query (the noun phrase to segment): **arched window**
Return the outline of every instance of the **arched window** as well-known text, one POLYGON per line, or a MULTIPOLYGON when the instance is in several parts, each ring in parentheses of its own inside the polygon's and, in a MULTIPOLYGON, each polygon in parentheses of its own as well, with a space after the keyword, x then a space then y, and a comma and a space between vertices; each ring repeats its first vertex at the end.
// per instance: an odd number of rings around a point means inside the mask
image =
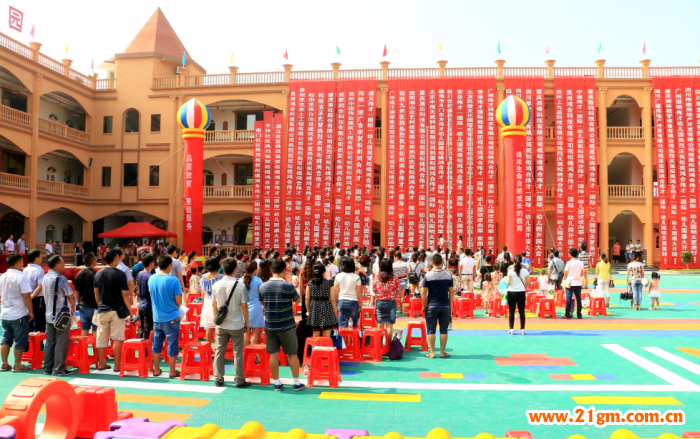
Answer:
POLYGON ((62 233, 62 242, 65 243, 71 243, 73 242, 74 232, 73 227, 69 224, 68 224, 64 226, 62 233))
POLYGON ((376 185, 380 185, 380 176, 375 174, 373 180, 373 184, 376 185))
POLYGON ((45 235, 46 241, 44 242, 48 242, 50 240, 55 243, 56 242, 55 235, 56 230, 55 226, 51 225, 47 225, 45 235))
POLYGON ((204 186, 214 186, 214 176, 213 172, 208 170, 204 170, 203 173, 204 182, 204 186))
POLYGON ((46 180, 52 181, 56 181, 56 171, 54 167, 49 167, 47 170, 47 175, 46 180))
POLYGON ((64 183, 68 184, 72 184, 72 173, 69 171, 65 171, 64 176, 64 183))
POLYGON ((209 126, 207 127, 206 131, 215 131, 216 129, 216 124, 214 120, 212 119, 210 122, 209 126))
POLYGON ((134 109, 131 109, 126 112, 124 122, 124 133, 139 133, 139 126, 140 116, 138 111, 134 109))
POLYGON ((225 171, 221 176, 221 186, 227 186, 227 174, 225 171))
POLYGON ((234 226, 234 245, 245 245, 252 244, 252 217, 241 221, 234 226))
POLYGON ((213 233, 212 229, 206 226, 204 226, 202 232, 202 241, 204 245, 208 245, 213 242, 213 233))
POLYGON ((228 121, 224 121, 222 125, 222 129, 225 131, 226 131, 230 128, 229 127, 228 121))
POLYGON ((17 213, 9 213, 0 218, 0 240, 3 242, 8 239, 10 235, 13 235, 15 239, 19 239, 19 238, 24 232, 24 217, 17 213))
POLYGON ((163 230, 167 230, 166 228, 166 224, 161 220, 154 220, 151 224, 155 227, 160 229, 163 230))
POLYGON ((73 122, 69 119, 67 120, 66 121, 65 125, 71 128, 74 128, 74 126, 73 122))

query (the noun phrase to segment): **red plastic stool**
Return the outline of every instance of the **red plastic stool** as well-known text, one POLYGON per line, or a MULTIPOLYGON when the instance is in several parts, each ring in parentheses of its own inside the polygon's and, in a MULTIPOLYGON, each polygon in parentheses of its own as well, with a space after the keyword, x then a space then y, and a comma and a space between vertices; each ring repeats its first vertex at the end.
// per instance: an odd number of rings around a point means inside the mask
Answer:
POLYGON ((425 322, 421 321, 409 321, 407 328, 406 340, 403 348, 407 351, 410 351, 411 346, 420 346, 424 352, 428 350, 425 322), (412 329, 419 329, 422 334, 419 336, 412 336, 412 329))
POLYGON ((458 301, 458 307, 457 318, 463 318, 463 316, 475 318, 474 313, 474 300, 470 298, 460 298, 458 301))
POLYGON ((201 295, 195 294, 188 294, 187 301, 187 305, 194 303, 194 302, 197 298, 201 298, 201 295))
POLYGON ((333 347, 332 341, 330 337, 308 337, 305 344, 304 349, 304 355, 303 359, 302 368, 310 366, 311 362, 311 355, 313 347, 322 346, 333 347))
POLYGON ((529 293, 526 297, 526 303, 525 307, 526 311, 533 313, 534 313, 536 308, 533 305, 535 295, 529 293))
POLYGON ((119 377, 123 377, 125 371, 138 371, 139 378, 143 378, 148 377, 148 368, 147 359, 148 355, 143 355, 151 350, 147 340, 143 339, 128 339, 123 342, 121 357, 121 368, 119 373, 119 377))
POLYGON ((554 299, 543 298, 539 300, 539 305, 540 307, 538 317, 543 318, 548 315, 555 319, 556 319, 556 308, 554 299))
POLYGON ((187 374, 199 374, 200 378, 200 381, 209 381, 211 370, 213 366, 211 355, 211 345, 207 342, 191 342, 183 347, 183 357, 181 367, 180 380, 185 380, 187 374))
POLYGON ((188 320, 186 321, 194 321, 195 317, 200 316, 202 312, 203 303, 191 303, 187 305, 188 310, 186 319, 188 320))
POLYGON ((566 302, 565 291, 556 291, 556 306, 560 307, 564 307, 566 306, 566 302))
POLYGON ((360 348, 361 341, 359 331, 360 330, 348 327, 339 329, 339 335, 344 339, 346 347, 338 352, 339 358, 348 361, 357 361, 361 359, 360 348))
POLYGON ((287 356, 282 348, 283 347, 280 347, 280 351, 278 354, 278 358, 279 366, 288 366, 288 360, 287 356))
POLYGON ((507 317, 508 313, 508 308, 500 304, 502 299, 498 298, 491 300, 491 317, 493 318, 497 318, 498 316, 502 316, 507 317))
POLYGON ((76 337, 71 337, 69 343, 69 348, 66 360, 66 366, 77 367, 80 374, 89 374, 91 365, 97 365, 98 361, 96 353, 94 338, 86 336, 78 336, 76 337), (93 354, 89 355, 88 347, 89 343, 93 345, 93 354))
POLYGON ((459 297, 464 298, 469 298, 473 300, 474 300, 474 293, 472 292, 463 292, 461 296, 459 297))
POLYGON ((364 307, 361 312, 360 319, 360 324, 363 328, 366 327, 375 327, 377 323, 376 324, 376 320, 375 309, 371 307, 364 307))
POLYGON ((413 318, 416 314, 421 317, 425 317, 423 311, 423 309, 422 300, 418 298, 413 298, 410 300, 410 304, 408 317, 413 318))
POLYGON ((530 312, 532 313, 536 313, 537 311, 537 307, 540 301, 547 298, 544 296, 540 296, 532 294, 533 299, 532 306, 530 312))
POLYGON ((180 322, 179 346, 184 346, 189 343, 196 341, 194 335, 195 337, 195 325, 193 321, 180 322))
POLYGON ((475 302, 475 308, 481 308, 483 307, 483 303, 482 296, 480 295, 476 295, 475 302))
POLYGON ((363 359, 365 355, 369 355, 373 361, 379 362, 382 358, 383 347, 382 346, 382 339, 386 338, 386 329, 370 328, 372 329, 365 329, 364 331, 362 343, 360 351, 363 359))
POLYGON ((269 355, 266 351, 266 346, 261 344, 250 345, 244 347, 244 376, 246 379, 251 378, 260 378, 261 385, 269 385, 270 383, 269 355), (255 356, 260 356, 260 360, 259 364, 255 364, 255 356))
POLYGON ((41 349, 41 343, 46 340, 46 334, 43 332, 30 332, 28 336, 29 340, 29 350, 22 354, 21 361, 30 362, 32 369, 39 369, 43 367, 44 353, 41 349))
MULTIPOLYGON (((138 338, 137 337, 136 326, 129 319, 125 319, 125 340, 134 339, 138 338)), ((79 333, 76 335, 80 335, 80 331, 79 333)))
POLYGON ((207 328, 205 327, 200 326, 201 318, 201 316, 197 316, 195 319, 195 326, 196 330, 195 337, 196 340, 202 339, 206 339, 206 332, 207 328))
POLYGON ((317 346, 312 349, 311 362, 307 383, 307 387, 313 387, 315 381, 322 380, 328 380, 330 388, 338 388, 338 383, 342 381, 339 369, 339 361, 338 352, 335 347, 317 346))
POLYGON ((582 293, 581 296, 581 300, 583 301, 588 299, 590 302, 590 293, 582 293))
POLYGON ((454 297, 451 308, 451 316, 456 318, 458 317, 459 307, 458 302, 460 298, 460 296, 454 296, 454 297))
POLYGON ((605 299, 601 297, 602 298, 594 298, 590 299, 590 304, 588 314, 592 316, 596 316, 597 314, 601 314, 607 316, 607 313, 605 299))

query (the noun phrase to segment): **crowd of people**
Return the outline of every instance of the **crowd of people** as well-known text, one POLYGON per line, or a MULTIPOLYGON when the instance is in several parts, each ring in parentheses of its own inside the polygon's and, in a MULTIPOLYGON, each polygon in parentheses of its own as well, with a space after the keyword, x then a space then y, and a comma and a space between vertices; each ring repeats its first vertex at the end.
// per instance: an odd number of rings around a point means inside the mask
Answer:
MULTIPOLYGON (((536 273, 526 252, 513 255, 504 245, 498 255, 481 247, 474 249, 450 250, 445 244, 436 250, 415 247, 402 249, 351 247, 307 247, 300 251, 288 244, 284 251, 254 249, 237 252, 214 247, 205 259, 158 241, 152 246, 127 244, 128 252, 120 248, 106 248, 100 257, 106 266, 97 270, 99 256, 91 252, 83 255, 84 268, 74 277, 74 291, 62 273, 65 266, 62 255, 50 255, 47 274, 41 266, 42 252, 34 249, 27 254, 29 265, 23 269, 22 255, 15 253, 7 255, 9 270, 0 277, 2 304, 2 370, 29 371, 20 361, 30 331, 46 332, 44 374, 58 376, 71 375, 66 366, 70 329, 56 325, 59 312, 77 313, 82 335, 94 334, 98 359, 97 369, 119 372, 126 322, 138 322, 138 337, 151 340, 155 376, 161 376, 160 358, 164 348, 169 360, 169 376, 176 379, 180 374, 176 366, 183 309, 188 303, 202 303, 199 326, 205 329, 207 343, 213 343, 215 386, 224 386, 224 357, 230 341, 235 358, 235 387, 249 387, 243 375, 243 348, 261 342, 263 329, 276 391, 284 388, 279 376, 279 355, 286 355, 293 375, 293 391, 305 389, 299 380, 300 368, 296 305, 300 306, 303 326, 312 336, 330 336, 334 328, 358 327, 363 307, 374 307, 377 326, 393 336, 397 313, 406 313, 402 306, 408 297, 421 299, 429 344, 428 358, 450 358, 446 350, 455 296, 465 293, 480 294, 488 317, 493 299, 502 299, 509 308, 509 334, 513 334, 516 316, 520 323, 520 334, 525 334, 526 291, 532 286, 539 294, 549 294, 558 289, 566 291, 565 319, 582 318, 581 290, 588 287, 588 256, 585 245, 569 251, 569 259, 565 264, 556 250, 551 251, 547 268, 536 273), (138 262, 129 269, 124 258, 136 251, 138 262), (113 367, 107 363, 106 350, 111 346, 114 357, 113 367), (8 363, 11 347, 14 351, 14 367, 8 363), (435 350, 439 332, 440 351, 435 350)), ((642 287, 649 285, 654 309, 658 309, 659 275, 654 273, 650 282, 646 279, 640 253, 635 253, 626 273, 633 296, 631 308, 640 309, 642 287)), ((597 286, 593 294, 609 299, 612 280, 609 259, 603 253, 595 266, 597 286)))

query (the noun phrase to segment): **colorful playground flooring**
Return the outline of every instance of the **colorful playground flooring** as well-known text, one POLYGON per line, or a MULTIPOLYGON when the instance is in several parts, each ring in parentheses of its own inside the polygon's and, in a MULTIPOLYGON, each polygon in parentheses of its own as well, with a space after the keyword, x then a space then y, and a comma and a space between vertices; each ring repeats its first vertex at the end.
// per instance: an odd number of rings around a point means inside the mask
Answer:
MULTIPOLYGON (((424 437, 432 428, 443 427, 455 438, 473 437, 484 431, 501 438, 507 430, 528 430, 536 438, 560 438, 580 434, 587 438, 608 438, 618 427, 528 425, 526 414, 527 410, 570 410, 579 405, 603 409, 682 410, 686 413, 686 426, 625 426, 643 439, 669 432, 679 436, 685 431, 700 431, 700 321, 698 317, 700 292, 670 293, 676 283, 686 289, 691 285, 680 275, 665 275, 663 300, 674 305, 661 305, 661 311, 651 311, 646 291, 641 311, 630 310, 628 301, 611 308, 613 315, 563 320, 563 309, 557 309, 557 319, 528 318, 525 336, 507 334, 507 318, 485 318, 483 310, 477 310, 475 319, 455 319, 447 347, 451 359, 428 359, 414 346, 400 361, 364 362, 341 362, 342 383, 335 390, 321 385, 298 392, 291 391, 291 375, 287 366, 280 369, 286 389, 276 393, 273 387, 256 385, 240 391, 233 384, 233 368, 227 367, 226 388, 216 388, 213 382, 199 382, 196 376, 184 381, 150 376, 144 379, 133 376, 120 378, 110 371, 71 376, 66 380, 73 384, 115 387, 120 408, 154 420, 177 419, 192 427, 212 423, 224 428, 238 429, 248 421, 259 421, 267 431, 285 432, 298 427, 309 433, 322 433, 329 428, 366 429, 373 437, 396 431, 407 437, 424 437)), ((30 376, 41 376, 41 370, 26 374, 9 373, 0 375, 0 396, 4 397, 20 381, 30 376)), ((400 317, 396 327, 406 327, 409 317, 400 317)), ((618 305, 618 294, 614 293, 610 303, 618 305)))

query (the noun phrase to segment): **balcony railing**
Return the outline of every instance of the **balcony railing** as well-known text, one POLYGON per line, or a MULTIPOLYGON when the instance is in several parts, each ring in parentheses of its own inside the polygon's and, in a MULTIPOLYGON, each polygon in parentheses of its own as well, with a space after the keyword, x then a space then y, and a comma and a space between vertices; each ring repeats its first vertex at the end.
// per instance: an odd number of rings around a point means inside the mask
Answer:
POLYGON ((244 73, 236 74, 236 84, 266 84, 285 83, 285 76, 284 72, 254 72, 252 73, 244 73))
POLYGON ((230 186, 204 186, 204 198, 217 199, 248 199, 252 198, 252 185, 234 185, 230 186))
POLYGON ((622 198, 626 199, 645 198, 645 190, 644 185, 608 185, 608 194, 610 198, 622 198))
POLYGON ((555 135, 556 127, 552 126, 548 127, 546 127, 545 132, 545 139, 555 139, 555 135))
POLYGON ((25 176, 0 172, 0 187, 8 188, 13 189, 18 189, 29 190, 29 177, 25 176))
POLYGON ((48 181, 50 180, 37 179, 37 192, 58 195, 63 195, 84 198, 89 198, 89 187, 74 185, 60 182, 48 181))
POLYGON ((91 136, 87 133, 47 119, 39 118, 39 130, 44 132, 62 137, 79 142, 89 144, 91 136))
POLYGON ((232 250, 236 252, 236 253, 241 252, 244 250, 247 250, 249 257, 252 251, 252 245, 238 245, 224 244, 219 246, 213 245, 202 245, 202 255, 207 257, 211 255, 212 249, 215 249, 217 254, 223 249, 227 254, 232 250))
POLYGON ((96 89, 99 90, 111 90, 116 89, 116 78, 109 78, 105 79, 98 79, 96 82, 96 89))
POLYGON ((28 113, 20 111, 4 105, 0 105, 0 119, 7 120, 19 124, 27 126, 31 126, 31 115, 28 113))
POLYGON ((607 131, 607 135, 608 139, 614 140, 633 139, 644 139, 643 127, 608 127, 607 131))
POLYGON ((376 127, 375 130, 375 140, 381 140, 381 127, 376 127))
POLYGON ((226 131, 207 131, 205 134, 205 143, 227 143, 248 142, 252 142, 254 138, 254 130, 228 130, 226 131))
POLYGON ((373 194, 373 198, 376 199, 380 199, 381 197, 381 186, 379 185, 374 185, 373 194))

